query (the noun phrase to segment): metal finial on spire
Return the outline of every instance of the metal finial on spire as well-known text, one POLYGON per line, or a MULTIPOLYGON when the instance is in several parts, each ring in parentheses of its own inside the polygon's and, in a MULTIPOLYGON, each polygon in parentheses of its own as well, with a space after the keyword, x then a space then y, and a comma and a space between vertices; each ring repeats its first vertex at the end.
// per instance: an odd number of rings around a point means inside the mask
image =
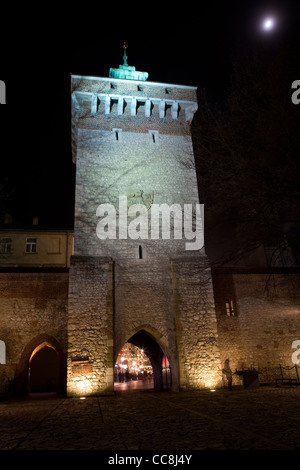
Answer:
POLYGON ((122 64, 126 66, 128 65, 127 62, 127 57, 126 50, 128 47, 128 46, 125 41, 123 45, 124 53, 123 57, 124 63, 122 64))
POLYGON ((120 79, 133 80, 143 81, 147 80, 148 76, 148 72, 144 72, 136 71, 136 70, 135 66, 129 66, 127 62, 128 58, 126 51, 128 47, 128 45, 124 41, 123 46, 124 51, 123 58, 124 62, 123 65, 119 65, 118 69, 114 68, 110 68, 109 73, 109 77, 120 79))

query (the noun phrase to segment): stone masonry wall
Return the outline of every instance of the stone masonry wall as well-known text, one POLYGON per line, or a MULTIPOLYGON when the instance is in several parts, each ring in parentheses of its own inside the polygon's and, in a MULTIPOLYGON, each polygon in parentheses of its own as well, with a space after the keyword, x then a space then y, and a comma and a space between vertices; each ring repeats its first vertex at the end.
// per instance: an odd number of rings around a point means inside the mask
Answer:
POLYGON ((279 377, 279 365, 293 367, 292 354, 295 350, 291 348, 293 341, 300 340, 300 278, 297 272, 280 271, 268 272, 248 270, 228 270, 215 268, 213 272, 220 351, 222 364, 226 358, 230 358, 232 370, 251 367, 257 368, 261 371, 260 382, 274 383, 275 378, 279 377), (222 307, 226 298, 234 298, 236 306, 236 315, 228 317, 222 307))
MULTIPOLYGON (((183 204, 193 204, 198 202, 198 193, 193 158, 192 146, 190 137, 174 136, 159 136, 154 144, 149 133, 122 132, 122 136, 118 142, 113 132, 90 130, 79 130, 76 184, 75 221, 75 254, 82 254, 106 256, 131 256, 129 248, 131 241, 105 240, 105 243, 100 241, 96 234, 96 227, 100 219, 96 215, 97 206, 106 203, 113 204, 117 211, 118 217, 119 196, 126 196, 131 203, 143 203, 142 199, 131 197, 143 193, 152 195, 152 202, 158 204, 180 204, 183 210, 183 204)), ((169 252, 185 249, 183 240, 179 247, 169 246, 169 252)), ((165 242, 164 252, 167 246, 165 242)))
POLYGON ((72 396, 104 394, 113 393, 113 283, 113 267, 110 260, 98 257, 75 257, 71 260, 68 314, 68 395, 72 396))
POLYGON ((98 204, 109 203, 118 209, 118 197, 125 194, 128 198, 128 203, 144 202, 131 196, 143 193, 153 195, 153 203, 170 205, 174 203, 191 204, 198 202, 198 195, 190 136, 158 136, 155 144, 148 133, 123 132, 118 142, 112 132, 79 129, 77 160, 77 174, 75 220, 75 255, 80 256, 106 256, 114 261, 115 270, 114 351, 115 357, 128 339, 141 328, 150 331, 168 357, 173 369, 173 376, 178 375, 178 360, 172 292, 172 278, 170 258, 181 255, 193 257, 194 253, 185 251, 185 240, 174 240, 171 233, 171 240, 152 240, 150 232, 148 240, 125 240, 113 239, 99 240, 96 234, 96 229, 99 218, 95 216, 98 204), (139 245, 142 249, 142 259, 139 259, 139 245))
POLYGON ((140 330, 146 331, 157 342, 168 358, 173 372, 173 385, 174 389, 178 389, 178 360, 176 342, 176 331, 170 261, 162 262, 158 259, 150 259, 152 258, 133 261, 127 265, 116 263, 115 290, 115 357, 128 339, 140 330))
POLYGON ((215 310, 211 273, 205 262, 205 258, 192 259, 173 260, 173 281, 176 316, 177 338, 178 345, 181 383, 181 389, 187 389, 215 388, 221 385, 222 376, 215 310))
MULTIPOLYGON (((216 381, 216 332, 211 285, 199 287, 200 277, 185 262, 195 259, 195 252, 186 250, 186 238, 175 239, 172 229, 168 239, 153 239, 149 230, 148 237, 120 239, 118 220, 116 238, 98 239, 96 230, 100 217, 95 214, 100 204, 111 204, 119 217, 119 196, 126 196, 128 209, 132 204, 145 204, 148 210, 148 228, 151 228, 151 204, 178 204, 183 211, 185 204, 198 204, 199 200, 190 127, 190 121, 197 107, 196 88, 150 83, 137 83, 123 80, 73 78, 73 122, 76 145, 75 255, 75 265, 71 266, 69 313, 69 352, 68 377, 69 389, 75 390, 81 380, 72 373, 71 357, 81 356, 90 372, 89 379, 91 388, 110 389, 103 374, 92 376, 94 372, 96 351, 103 367, 108 367, 106 342, 99 343, 97 337, 110 321, 105 312, 105 301, 110 294, 108 278, 103 264, 95 270, 90 264, 89 258, 97 259, 106 258, 113 268, 113 328, 114 360, 125 342, 140 331, 146 331, 168 357, 172 371, 173 389, 205 387, 216 381), (176 275, 172 262, 176 257, 176 275), (89 317, 94 319, 92 329, 89 317), (194 293, 195 289, 199 291, 199 298, 194 293)), ((196 255, 200 264, 204 255, 203 250, 196 255)), ((135 218, 128 217, 127 225, 135 218)))
MULTIPOLYGON (((15 270, 0 273, 0 310, 1 314, 0 329, 0 338, 6 345, 6 364, 0 365, 1 382, 0 391, 6 391, 11 388, 10 383, 15 382, 16 375, 26 376, 28 372, 28 363, 29 357, 35 347, 45 340, 59 344, 62 353, 66 355, 67 349, 67 306, 68 284, 68 272, 60 272, 40 270, 20 272, 15 270), (28 349, 27 356, 25 353, 28 349)), ((22 389, 26 383, 19 384, 22 389)))

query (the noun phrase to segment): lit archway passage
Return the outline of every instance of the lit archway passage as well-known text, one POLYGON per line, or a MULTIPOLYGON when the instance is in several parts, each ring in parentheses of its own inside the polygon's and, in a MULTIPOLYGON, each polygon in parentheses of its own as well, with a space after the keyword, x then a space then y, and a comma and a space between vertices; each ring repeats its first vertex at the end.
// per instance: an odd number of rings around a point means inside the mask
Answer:
POLYGON ((144 330, 141 330, 131 337, 120 351, 118 355, 114 370, 114 376, 115 390, 144 389, 150 388, 161 389, 171 389, 172 383, 172 378, 170 365, 168 359, 158 344, 150 334, 144 330))
POLYGON ((119 353, 116 362, 114 370, 114 387, 116 391, 135 389, 136 390, 143 390, 153 388, 153 369, 150 361, 143 348, 140 348, 130 343, 126 343, 119 353))

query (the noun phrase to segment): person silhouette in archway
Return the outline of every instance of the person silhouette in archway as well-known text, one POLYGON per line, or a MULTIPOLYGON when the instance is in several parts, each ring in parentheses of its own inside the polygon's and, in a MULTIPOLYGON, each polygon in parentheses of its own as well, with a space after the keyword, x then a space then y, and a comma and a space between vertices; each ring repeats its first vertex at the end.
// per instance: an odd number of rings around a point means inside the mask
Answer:
POLYGON ((227 358, 224 363, 224 367, 222 370, 223 377, 225 377, 227 381, 228 390, 231 391, 232 391, 232 371, 229 364, 230 362, 229 358, 228 360, 227 358))

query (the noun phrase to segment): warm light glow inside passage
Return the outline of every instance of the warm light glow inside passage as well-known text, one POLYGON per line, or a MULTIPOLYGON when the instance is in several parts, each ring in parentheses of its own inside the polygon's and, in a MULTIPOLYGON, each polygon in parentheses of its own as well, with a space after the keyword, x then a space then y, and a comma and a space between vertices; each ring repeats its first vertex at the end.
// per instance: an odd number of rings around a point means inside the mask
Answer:
POLYGON ((117 359, 115 366, 114 374, 114 378, 115 382, 122 382, 130 380, 138 380, 152 377, 153 372, 151 364, 149 359, 143 349, 137 347, 130 343, 126 343, 120 352, 117 359))

